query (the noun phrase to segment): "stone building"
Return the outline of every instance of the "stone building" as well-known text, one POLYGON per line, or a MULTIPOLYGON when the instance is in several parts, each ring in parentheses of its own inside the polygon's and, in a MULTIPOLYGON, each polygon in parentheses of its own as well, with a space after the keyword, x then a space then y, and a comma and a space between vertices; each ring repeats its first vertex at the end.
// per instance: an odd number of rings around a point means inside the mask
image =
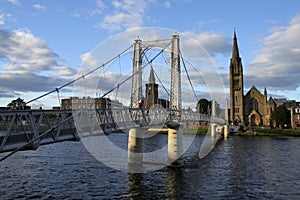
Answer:
POLYGON ((153 68, 151 68, 149 76, 148 83, 144 85, 146 86, 144 104, 143 108, 149 108, 160 105, 161 106, 167 109, 169 108, 169 101, 165 99, 158 98, 158 84, 156 84, 155 79, 153 68))
POLYGON ((291 128, 300 128, 300 106, 292 106, 291 109, 291 128))
POLYGON ((145 84, 146 88, 145 94, 144 105, 145 108, 149 108, 153 106, 154 105, 158 104, 158 84, 155 83, 155 79, 154 75, 153 68, 151 68, 149 76, 148 82, 149 83, 145 84))
POLYGON ((69 97, 71 98, 63 99, 62 98, 61 105, 61 109, 65 110, 72 109, 72 110, 77 109, 110 109, 111 107, 111 100, 108 98, 97 98, 85 97, 81 98, 77 97, 69 97))
POLYGON ((230 122, 236 125, 245 124, 243 125, 258 126, 270 126, 270 118, 273 111, 276 107, 276 103, 272 97, 267 100, 267 91, 265 87, 263 95, 254 85, 244 96, 243 70, 242 61, 239 55, 239 51, 237 41, 236 32, 234 32, 233 45, 232 52, 232 56, 230 60, 229 72, 230 88, 230 122))

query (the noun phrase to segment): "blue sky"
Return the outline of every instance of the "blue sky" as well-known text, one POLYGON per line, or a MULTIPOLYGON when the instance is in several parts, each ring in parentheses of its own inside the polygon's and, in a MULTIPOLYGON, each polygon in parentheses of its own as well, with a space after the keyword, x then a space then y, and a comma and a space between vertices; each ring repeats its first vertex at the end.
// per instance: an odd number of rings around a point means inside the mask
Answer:
MULTIPOLYGON (((119 33, 133 28, 146 27, 157 27, 170 29, 180 33, 187 33, 197 39, 209 53, 220 69, 220 73, 224 80, 225 88, 228 88, 228 68, 232 45, 233 29, 237 30, 238 43, 244 67, 244 76, 245 94, 253 84, 261 91, 267 86, 269 97, 294 99, 300 102, 300 41, 299 37, 300 27, 300 9, 299 2, 295 0, 280 1, 262 0, 245 1, 235 0, 212 0, 208 1, 196 0, 171 0, 167 1, 149 0, 142 1, 124 0, 115 1, 97 0, 34 0, 0 0, 0 105, 4 106, 13 99, 20 97, 27 101, 43 93, 53 89, 76 77, 79 68, 88 64, 89 60, 85 57, 101 42, 119 33)), ((50 101, 40 101, 32 106, 42 105, 47 106, 58 104, 56 96, 50 101)))

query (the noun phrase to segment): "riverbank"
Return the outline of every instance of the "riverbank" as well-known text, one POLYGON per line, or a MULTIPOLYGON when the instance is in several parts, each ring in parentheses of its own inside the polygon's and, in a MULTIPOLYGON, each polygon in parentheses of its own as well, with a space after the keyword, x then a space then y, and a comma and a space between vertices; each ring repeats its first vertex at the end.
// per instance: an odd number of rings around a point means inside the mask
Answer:
MULTIPOLYGON (((200 135, 205 135, 207 133, 208 129, 204 128, 193 129, 191 128, 183 128, 182 130, 183 134, 190 135, 195 135, 193 134, 200 135)), ((168 134, 168 128, 150 128, 149 131, 152 132, 156 132, 160 134, 168 134)))
POLYGON ((253 130, 244 131, 246 132, 240 132, 236 134, 239 136, 285 136, 300 137, 300 129, 267 129, 257 128, 253 130))

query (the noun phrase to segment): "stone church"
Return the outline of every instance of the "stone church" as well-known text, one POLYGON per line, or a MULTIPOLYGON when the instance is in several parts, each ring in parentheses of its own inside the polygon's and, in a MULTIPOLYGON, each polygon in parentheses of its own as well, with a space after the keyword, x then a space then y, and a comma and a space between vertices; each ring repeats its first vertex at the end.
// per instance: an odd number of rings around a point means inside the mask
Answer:
POLYGON ((254 85, 244 96, 243 70, 242 61, 239 55, 239 51, 237 41, 236 32, 234 31, 233 45, 232 52, 232 56, 230 60, 230 70, 229 74, 230 86, 230 123, 235 125, 239 125, 243 124, 247 126, 270 126, 270 119, 272 111, 276 108, 276 104, 273 98, 271 97, 267 100, 267 91, 265 87, 263 95, 254 85))
POLYGON ((146 88, 145 93, 144 105, 142 106, 145 108, 151 108, 159 105, 163 107, 164 108, 169 108, 170 103, 169 100, 158 98, 158 85, 155 81, 154 71, 152 67, 151 67, 149 76, 148 83, 145 84, 146 88))

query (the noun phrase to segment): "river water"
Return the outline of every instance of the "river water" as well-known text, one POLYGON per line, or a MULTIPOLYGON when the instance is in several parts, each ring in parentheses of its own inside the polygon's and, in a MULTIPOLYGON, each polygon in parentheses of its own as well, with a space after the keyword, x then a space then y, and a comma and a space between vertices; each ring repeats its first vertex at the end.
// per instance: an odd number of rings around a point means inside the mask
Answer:
MULTIPOLYGON (((130 174, 112 169, 99 162, 86 150, 81 142, 64 142, 43 146, 34 151, 20 151, 0 163, 0 199, 300 199, 300 138, 286 137, 231 137, 226 141, 220 141, 209 155, 202 159, 198 159, 198 152, 204 136, 196 136, 195 140, 183 157, 184 164, 183 168, 169 168, 165 167, 156 171, 140 174, 130 174)), ((122 146, 126 146, 128 136, 124 134, 110 134, 110 138, 122 146)), ((158 143, 166 143, 168 135, 156 135, 158 143)))

